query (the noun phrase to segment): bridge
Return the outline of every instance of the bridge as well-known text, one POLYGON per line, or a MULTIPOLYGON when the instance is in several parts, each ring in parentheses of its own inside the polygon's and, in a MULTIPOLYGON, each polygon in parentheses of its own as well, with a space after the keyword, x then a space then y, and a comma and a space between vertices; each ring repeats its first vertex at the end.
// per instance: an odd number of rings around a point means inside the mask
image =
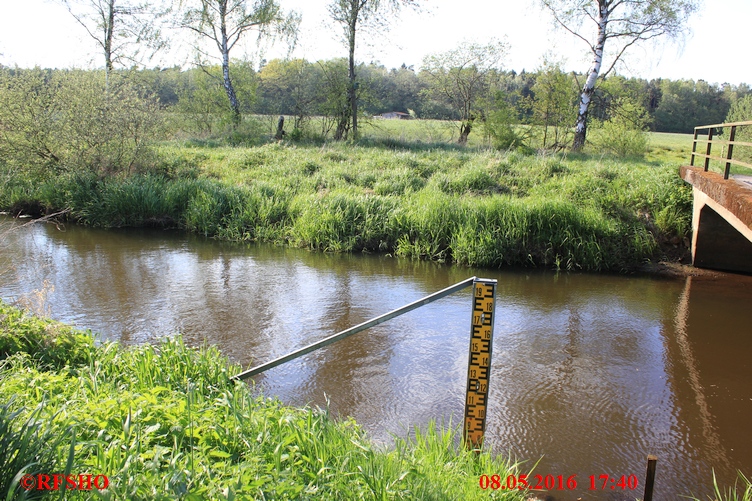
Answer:
POLYGON ((690 165, 680 167, 681 178, 693 186, 692 263, 697 267, 735 272, 752 273, 752 176, 747 175, 731 174, 732 164, 752 170, 752 164, 740 159, 739 147, 743 147, 745 160, 752 157, 752 142, 736 140, 738 130, 746 132, 746 137, 752 135, 752 121, 702 126, 695 127, 690 165), (720 154, 714 156, 712 148, 713 144, 720 145, 720 154), (695 166, 695 158, 704 158, 704 166, 695 166), (699 143, 705 143, 705 153, 697 152, 699 143), (726 130, 729 132, 728 139, 718 139, 726 130), (722 173, 716 172, 710 168, 720 167, 722 173), (734 158, 734 147, 737 147, 737 158, 734 158))

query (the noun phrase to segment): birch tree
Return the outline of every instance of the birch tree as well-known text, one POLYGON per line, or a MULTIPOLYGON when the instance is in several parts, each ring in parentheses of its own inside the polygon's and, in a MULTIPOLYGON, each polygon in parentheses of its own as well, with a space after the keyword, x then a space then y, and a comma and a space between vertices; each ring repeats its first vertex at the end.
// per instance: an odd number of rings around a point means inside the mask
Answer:
POLYGON ((139 64, 151 58, 155 53, 166 45, 166 41, 161 35, 161 23, 170 9, 158 2, 144 2, 140 3, 127 0, 60 0, 74 18, 87 32, 103 52, 107 77, 111 73, 116 63, 125 64, 139 64))
POLYGON ((605 78, 615 67, 629 49, 639 43, 663 37, 674 39, 680 37, 684 32, 688 17, 697 10, 699 0, 541 0, 542 6, 551 12, 557 25, 585 43, 592 54, 592 62, 580 95, 572 149, 579 152, 585 144, 589 108, 598 78, 605 78))
POLYGON ((404 6, 418 8, 419 0, 333 0, 328 7, 330 17, 343 28, 343 38, 348 48, 348 72, 347 107, 338 122, 334 137, 338 140, 345 139, 351 127, 353 137, 357 137, 358 133, 357 113, 358 109, 357 96, 358 82, 356 82, 355 59, 356 35, 363 28, 378 26, 384 29, 388 28, 387 22, 390 14, 395 14, 404 6))
POLYGON ((187 6, 181 25, 216 47, 221 64, 223 85, 228 99, 234 122, 237 126, 241 118, 240 105, 233 84, 230 71, 230 52, 247 33, 256 31, 259 40, 266 37, 282 36, 294 45, 301 16, 295 12, 285 13, 275 0, 256 0, 252 3, 246 0, 196 0, 184 2, 187 6))

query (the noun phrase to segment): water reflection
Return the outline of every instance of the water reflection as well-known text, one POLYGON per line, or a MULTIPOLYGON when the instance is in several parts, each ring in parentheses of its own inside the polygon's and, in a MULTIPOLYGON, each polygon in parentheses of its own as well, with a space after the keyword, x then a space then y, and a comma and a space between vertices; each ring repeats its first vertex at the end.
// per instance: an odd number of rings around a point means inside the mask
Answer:
MULTIPOLYGON (((745 419, 752 414, 752 328, 752 277, 670 279, 472 270, 382 257, 325 255, 265 246, 237 246, 161 231, 106 232, 75 227, 61 231, 47 224, 6 236, 0 257, 12 273, 3 275, 0 297, 12 298, 39 287, 45 278, 55 285, 48 302, 53 315, 127 344, 146 342, 180 331, 189 343, 215 343, 232 359, 244 365, 263 362, 415 300, 475 274, 499 280, 487 437, 495 450, 534 461, 542 457, 535 473, 578 477, 581 490, 552 492, 556 499, 618 499, 642 493, 587 491, 589 475, 636 475, 643 481, 647 454, 659 456, 656 499, 675 499, 681 494, 707 495, 713 467, 722 483, 732 484, 738 468, 750 474, 752 431, 745 419)), ((470 294, 466 290, 256 377, 259 387, 293 405, 330 403, 333 413, 354 416, 380 443, 432 419, 461 421, 469 332, 470 294)))

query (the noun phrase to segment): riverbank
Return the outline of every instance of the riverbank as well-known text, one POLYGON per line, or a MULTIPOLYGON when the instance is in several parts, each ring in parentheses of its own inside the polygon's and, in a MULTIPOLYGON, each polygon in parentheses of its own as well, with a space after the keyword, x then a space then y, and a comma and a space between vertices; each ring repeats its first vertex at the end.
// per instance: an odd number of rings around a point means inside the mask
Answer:
POLYGON ((126 348, 113 344, 95 344, 93 335, 50 320, 39 318, 0 302, 0 435, 6 453, 0 456, 0 492, 16 491, 7 499, 24 499, 17 474, 76 474, 107 475, 109 485, 102 493, 106 499, 502 499, 524 499, 524 492, 480 490, 479 477, 485 474, 519 474, 520 469, 497 456, 471 453, 457 446, 456 432, 432 425, 409 439, 398 439, 390 450, 377 449, 353 420, 334 420, 322 409, 295 409, 256 393, 252 386, 229 380, 241 368, 230 364, 214 347, 188 348, 179 337, 158 344, 126 348))
POLYGON ((322 251, 382 253, 480 267, 525 266, 571 270, 632 271, 646 262, 686 258, 691 219, 691 190, 679 179, 674 164, 632 159, 617 159, 591 155, 537 155, 421 145, 345 144, 303 145, 274 143, 256 147, 227 147, 190 142, 162 144, 150 171, 120 177, 100 177, 93 173, 67 172, 39 177, 17 172, 3 172, 0 187, 0 210, 37 215, 68 209, 68 217, 80 223, 100 227, 144 226, 177 227, 223 240, 271 242, 322 251))

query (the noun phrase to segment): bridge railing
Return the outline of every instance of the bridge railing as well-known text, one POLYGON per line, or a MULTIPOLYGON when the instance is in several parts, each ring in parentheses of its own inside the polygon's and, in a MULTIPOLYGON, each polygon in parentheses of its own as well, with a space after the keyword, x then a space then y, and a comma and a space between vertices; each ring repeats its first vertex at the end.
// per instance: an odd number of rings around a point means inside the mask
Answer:
POLYGON ((737 128, 748 126, 752 126, 752 121, 740 122, 699 126, 694 128, 694 137, 690 165, 694 166, 695 157, 699 157, 704 158, 704 170, 708 172, 711 160, 717 160, 725 164, 724 175, 724 180, 729 178, 730 169, 732 164, 741 166, 752 169, 752 164, 733 158, 734 146, 741 146, 752 147, 752 142, 736 141, 737 128), (718 144, 727 147, 721 149, 720 155, 715 156, 711 154, 713 144, 718 144), (722 135, 724 128, 730 128, 729 139, 719 139, 713 137, 715 136, 722 135), (705 153, 696 152, 698 143, 706 143, 705 153), (708 133, 700 133, 706 129, 708 133))

